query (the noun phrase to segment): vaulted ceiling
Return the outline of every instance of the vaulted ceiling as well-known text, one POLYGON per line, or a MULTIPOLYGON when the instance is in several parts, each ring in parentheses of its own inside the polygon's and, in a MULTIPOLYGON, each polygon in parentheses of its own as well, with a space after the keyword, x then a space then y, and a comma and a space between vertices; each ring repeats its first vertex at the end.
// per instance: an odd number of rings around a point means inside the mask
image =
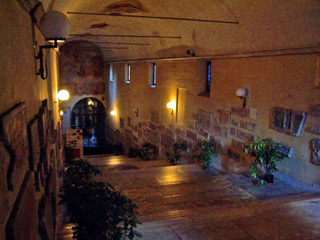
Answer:
POLYGON ((42 0, 45 11, 56 10, 65 13, 71 21, 72 27, 71 34, 68 41, 77 40, 84 40, 93 42, 102 49, 107 61, 148 58, 162 58, 183 57, 192 55, 201 56, 276 49, 319 46, 320 42, 320 0, 314 0, 123 0, 92 0, 88 1, 70 0, 42 0), (139 16, 149 16, 157 18, 148 18, 139 16), (175 19, 161 19, 166 17, 175 19), (187 54, 188 49, 192 50, 187 54))

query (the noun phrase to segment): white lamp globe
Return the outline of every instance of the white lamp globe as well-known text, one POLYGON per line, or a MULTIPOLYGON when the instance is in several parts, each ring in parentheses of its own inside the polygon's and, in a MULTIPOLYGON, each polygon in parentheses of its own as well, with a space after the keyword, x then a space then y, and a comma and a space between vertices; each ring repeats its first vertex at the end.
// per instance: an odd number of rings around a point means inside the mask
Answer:
POLYGON ((240 88, 236 90, 236 95, 239 97, 244 97, 246 94, 246 90, 242 88, 240 88))
POLYGON ((175 107, 175 103, 173 102, 168 102, 167 104, 167 108, 170 109, 174 109, 175 107))
POLYGON ((67 16, 60 12, 56 11, 49 11, 41 18, 39 27, 40 27, 41 32, 46 39, 66 39, 69 35, 71 29, 71 25, 69 20, 67 16))
POLYGON ((66 90, 61 90, 57 93, 59 94, 57 95, 59 100, 64 101, 68 100, 70 96, 69 92, 66 90))
POLYGON ((114 110, 110 112, 112 116, 115 116, 116 115, 116 111, 114 110))

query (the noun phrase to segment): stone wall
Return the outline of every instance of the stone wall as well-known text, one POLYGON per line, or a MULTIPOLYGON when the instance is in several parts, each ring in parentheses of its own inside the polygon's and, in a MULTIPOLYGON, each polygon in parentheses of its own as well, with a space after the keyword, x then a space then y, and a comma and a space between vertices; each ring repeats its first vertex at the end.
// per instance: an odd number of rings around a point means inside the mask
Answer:
POLYGON ((189 151, 198 141, 216 138, 219 155, 215 160, 214 165, 226 171, 236 172, 247 170, 252 159, 244 154, 243 146, 258 138, 272 138, 276 141, 290 147, 294 148, 295 152, 292 159, 286 159, 279 166, 280 172, 312 185, 320 182, 320 174, 317 164, 318 160, 312 160, 317 155, 318 144, 312 144, 313 139, 318 138, 319 116, 310 113, 316 108, 320 101, 319 88, 315 87, 318 55, 296 55, 294 56, 282 56, 251 58, 212 60, 210 97, 199 96, 203 88, 202 84, 206 81, 206 61, 193 61, 157 62, 157 83, 155 89, 148 86, 148 62, 141 62, 131 63, 131 83, 125 83, 124 76, 124 64, 113 64, 115 82, 109 82, 108 86, 110 92, 113 88, 116 96, 110 108, 117 110, 117 115, 113 120, 114 128, 119 129, 127 145, 138 145, 145 141, 153 142, 158 146, 160 155, 165 151, 166 147, 176 141, 186 143, 189 151), (290 116, 295 112, 307 117, 301 123, 299 115, 289 124, 295 124, 292 129, 302 128, 300 136, 289 134, 273 127, 273 110, 277 107, 286 109, 290 116), (172 101, 176 102, 177 87, 187 89, 185 120, 184 125, 176 123, 176 111, 172 117, 170 110, 166 108, 167 102, 172 101), (247 107, 242 107, 243 100, 238 98, 235 93, 238 88, 248 88, 247 107), (158 120, 155 124, 151 117, 154 111, 158 114, 158 120), (120 128, 120 118, 124 120, 125 125, 120 128), (130 127, 126 122, 130 118, 130 127), (294 165, 290 164, 294 160, 294 165))

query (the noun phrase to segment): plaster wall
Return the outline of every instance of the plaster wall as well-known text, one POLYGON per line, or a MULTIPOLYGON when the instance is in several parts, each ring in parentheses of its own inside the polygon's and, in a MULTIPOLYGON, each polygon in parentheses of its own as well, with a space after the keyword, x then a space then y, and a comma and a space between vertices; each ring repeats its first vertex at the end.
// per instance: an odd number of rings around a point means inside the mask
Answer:
MULTIPOLYGON (((0 2, 0 26, 1 30, 0 39, 1 52, 0 59, 0 115, 6 112, 17 104, 25 101, 26 107, 26 124, 30 122, 39 112, 43 100, 48 99, 48 109, 52 111, 54 129, 57 129, 58 123, 60 119, 57 112, 56 95, 58 87, 57 53, 51 50, 50 54, 44 53, 48 60, 48 64, 49 76, 47 80, 42 80, 36 73, 38 69, 39 62, 35 58, 37 52, 34 47, 34 41, 37 41, 38 46, 44 44, 44 40, 38 28, 32 22, 31 17, 27 11, 23 10, 17 1, 4 0, 0 2)), ((23 235, 24 231, 34 232, 32 239, 40 239, 38 232, 37 206, 40 194, 34 195, 34 185, 33 172, 29 170, 28 155, 23 165, 23 169, 19 169, 18 181, 14 188, 14 191, 8 191, 4 178, 1 178, 1 186, 0 193, 1 197, 0 228, 0 240, 5 240, 5 227, 11 212, 16 201, 24 179, 27 174, 30 175, 26 189, 26 196, 22 200, 21 206, 28 206, 28 210, 35 218, 24 219, 25 225, 34 226, 31 230, 21 230, 20 235, 23 235)), ((0 159, 1 175, 6 176, 6 170, 4 161, 9 158, 8 153, 2 152, 5 157, 0 159)), ((52 146, 48 143, 48 147, 52 146)), ((53 232, 52 228, 49 232, 53 232)))
POLYGON ((19 6, 18 2, 14 1, 5 0, 0 2, 0 7, 1 11, 0 20, 1 33, 0 38, 1 51, 0 60, 0 80, 1 82, 0 87, 1 91, 0 100, 0 113, 4 112, 16 104, 25 101, 27 105, 27 120, 31 120, 38 111, 40 106, 40 102, 48 97, 47 86, 47 81, 42 80, 36 76, 36 68, 35 51, 33 45, 33 39, 38 40, 38 44, 43 43, 39 31, 32 26, 31 17, 19 6))
MULTIPOLYGON (((124 64, 113 64, 114 75, 117 76, 113 82, 109 82, 109 88, 115 91, 114 107, 117 111, 117 115, 114 119, 116 129, 120 127, 120 118, 124 119, 127 128, 127 117, 130 117, 132 127, 142 122, 147 122, 151 120, 151 112, 159 112, 160 124, 172 129, 174 121, 166 106, 167 102, 176 100, 177 88, 187 88, 186 107, 186 119, 192 119, 194 114, 198 113, 200 109, 214 116, 217 111, 221 110, 230 112, 233 107, 242 108, 242 101, 234 94, 238 88, 247 88, 249 92, 247 108, 255 108, 258 112, 255 123, 258 129, 254 133, 248 132, 260 138, 272 137, 275 141, 294 148, 295 153, 293 158, 284 160, 279 166, 280 172, 311 185, 315 184, 320 181, 319 167, 310 163, 310 156, 311 152, 310 145, 311 140, 320 136, 305 131, 308 127, 319 126, 320 118, 310 115, 310 110, 313 105, 320 104, 319 88, 315 87, 317 55, 294 55, 292 56, 282 56, 234 59, 212 60, 211 81, 211 88, 210 97, 198 96, 203 88, 203 84, 206 80, 206 61, 162 62, 157 63, 157 84, 155 88, 149 87, 148 62, 141 62, 131 63, 131 83, 125 83, 124 74, 124 64), (306 112, 308 116, 300 137, 290 136, 270 128, 272 116, 272 109, 276 106, 306 112), (138 118, 132 110, 136 108, 140 109, 138 118)), ((228 137, 211 136, 221 141, 222 145, 226 151, 231 145, 232 139, 229 133, 228 137)), ((231 164, 235 164, 226 156, 220 154, 217 162, 227 168, 231 164)), ((193 130, 198 141, 205 138, 193 130)), ((188 129, 188 127, 175 125, 175 129, 180 128, 188 129)), ((247 166, 251 160, 247 159, 242 163, 247 166)), ((244 153, 240 152, 241 157, 247 158, 244 153)), ((226 127, 229 132, 232 125, 226 127)))
POLYGON ((295 149, 294 158, 283 161, 279 166, 282 171, 310 184, 320 181, 319 167, 315 166, 310 163, 310 143, 312 139, 317 138, 317 135, 303 131, 300 137, 296 137, 279 132, 269 127, 272 120, 272 108, 276 106, 306 112, 308 114, 304 129, 320 124, 320 117, 315 117, 310 114, 311 107, 320 103, 320 89, 315 86, 316 79, 317 59, 317 55, 299 55, 295 56, 286 56, 255 58, 224 60, 216 60, 212 61, 212 72, 213 82, 211 90, 211 97, 213 105, 225 110, 241 104, 241 100, 234 95, 237 88, 248 88, 249 94, 248 105, 258 110, 257 129, 257 135, 261 138, 266 138, 270 137, 276 141, 287 145, 295 149))

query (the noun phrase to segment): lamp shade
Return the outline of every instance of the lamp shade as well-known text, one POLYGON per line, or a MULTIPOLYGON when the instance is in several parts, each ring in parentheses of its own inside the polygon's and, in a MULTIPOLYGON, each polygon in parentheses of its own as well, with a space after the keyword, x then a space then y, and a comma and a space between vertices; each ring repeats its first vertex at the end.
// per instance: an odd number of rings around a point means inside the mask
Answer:
POLYGON ((69 34, 71 29, 71 25, 69 20, 66 15, 60 12, 56 11, 49 11, 41 18, 40 23, 40 28, 41 32, 47 40, 50 39, 65 39, 67 38, 69 34))

